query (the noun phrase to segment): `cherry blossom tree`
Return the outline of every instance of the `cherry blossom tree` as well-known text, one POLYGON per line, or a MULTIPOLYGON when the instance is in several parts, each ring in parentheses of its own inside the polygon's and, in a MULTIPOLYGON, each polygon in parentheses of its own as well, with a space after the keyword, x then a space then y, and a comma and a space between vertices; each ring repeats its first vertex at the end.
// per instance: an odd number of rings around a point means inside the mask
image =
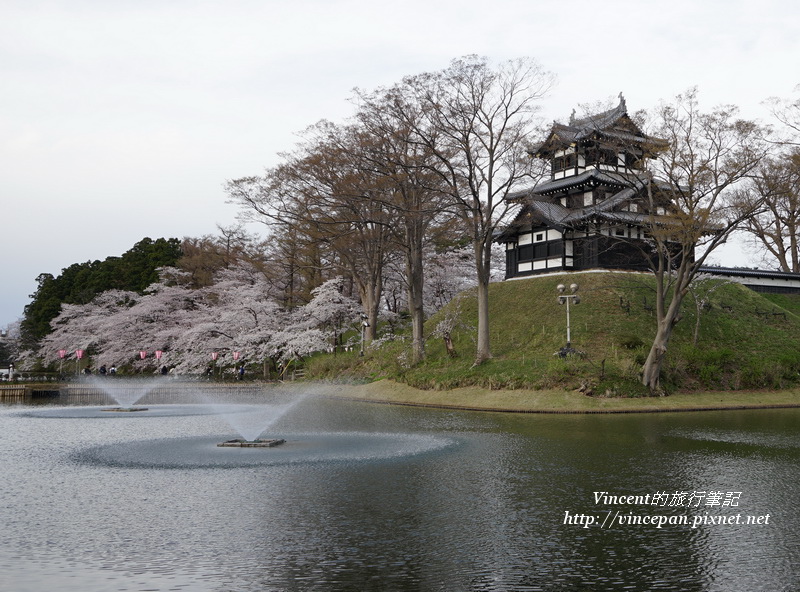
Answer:
MULTIPOLYGON (((83 350, 96 357, 103 354, 109 343, 117 339, 119 335, 113 336, 108 333, 107 323, 109 319, 118 318, 132 308, 141 296, 134 292, 118 290, 109 290, 98 295, 90 303, 81 305, 63 304, 60 313, 51 323, 52 331, 40 341, 40 346, 36 352, 24 352, 22 361, 25 366, 31 365, 31 360, 38 357, 46 364, 56 362, 59 358, 58 351, 63 349, 74 354, 78 350, 83 350)), ((120 363, 116 360, 109 360, 113 363, 120 363)))
POLYGON ((239 352, 242 361, 259 361, 269 356, 271 336, 282 328, 288 316, 270 295, 270 284, 260 271, 250 264, 244 263, 217 273, 215 283, 202 290, 200 315, 194 314, 195 320, 188 329, 176 337, 173 348, 180 353, 180 362, 177 367, 177 371, 196 372, 209 364, 212 350, 222 355, 227 363, 230 359, 226 357, 233 352, 239 352))
POLYGON ((342 333, 359 322, 360 318, 358 302, 343 293, 344 278, 338 277, 327 281, 313 291, 313 300, 299 311, 299 321, 293 328, 298 329, 304 328, 326 331, 330 336, 329 344, 334 348, 338 347, 342 333))

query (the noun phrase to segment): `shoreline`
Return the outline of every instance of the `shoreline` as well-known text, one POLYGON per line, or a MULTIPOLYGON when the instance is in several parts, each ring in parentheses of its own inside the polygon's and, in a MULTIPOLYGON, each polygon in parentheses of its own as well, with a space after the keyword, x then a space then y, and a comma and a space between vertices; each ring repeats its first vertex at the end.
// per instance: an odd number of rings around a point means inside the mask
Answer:
POLYGON ((336 390, 349 392, 327 395, 332 398, 371 403, 471 411, 528 414, 591 414, 685 412, 800 408, 800 389, 791 389, 780 391, 717 391, 678 393, 663 397, 629 398, 591 397, 572 391, 551 390, 545 391, 519 390, 489 390, 476 387, 467 387, 444 391, 422 390, 389 380, 381 380, 376 382, 354 385, 337 385, 336 390))
MULTIPOLYGON (((800 408, 800 388, 770 391, 721 391, 679 392, 663 397, 591 397, 575 391, 559 390, 492 390, 479 387, 464 387, 448 390, 422 390, 388 379, 367 383, 344 383, 303 381, 282 383, 292 388, 307 389, 326 398, 388 405, 409 406, 468 411, 526 414, 588 414, 686 412, 800 408)), ((11 402, 28 396, 35 391, 58 392, 63 385, 0 385, 0 399, 11 402)), ((214 387, 225 386, 235 388, 243 388, 256 383, 219 383, 214 387)), ((204 388, 212 383, 180 383, 182 389, 196 387, 204 388)))

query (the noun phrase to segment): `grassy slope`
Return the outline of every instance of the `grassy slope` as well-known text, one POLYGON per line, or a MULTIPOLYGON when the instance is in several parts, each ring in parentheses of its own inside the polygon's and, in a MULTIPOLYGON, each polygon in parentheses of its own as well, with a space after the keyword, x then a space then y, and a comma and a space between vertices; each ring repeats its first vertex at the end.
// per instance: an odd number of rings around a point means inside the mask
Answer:
MULTIPOLYGON (((474 329, 464 328, 454 335, 459 358, 449 359, 440 340, 428 340, 426 362, 413 367, 407 363, 407 344, 397 342, 360 358, 356 356, 322 356, 312 361, 311 372, 318 376, 347 376, 374 379, 388 378, 422 389, 446 390, 477 385, 485 393, 487 389, 572 390, 584 385, 601 397, 632 396, 644 394, 636 378, 654 333, 655 317, 650 308, 654 301, 652 278, 646 275, 618 273, 586 273, 533 278, 492 284, 490 292, 490 312, 493 359, 478 367, 472 367, 474 329), (575 282, 580 285, 581 305, 571 306, 572 346, 585 353, 585 357, 562 359, 554 355, 566 342, 566 309, 557 303, 556 284, 575 282)), ((692 343, 697 315, 691 295, 685 302, 683 316, 674 333, 664 373, 665 384, 673 390, 720 390, 775 389, 793 386, 800 376, 800 298, 761 295, 736 284, 725 284, 712 293, 710 308, 701 314, 700 337, 696 348, 692 343)), ((468 292, 447 306, 458 308, 465 327, 476 325, 476 300, 468 292)), ((445 311, 441 312, 428 321, 426 330, 429 334, 445 311)))

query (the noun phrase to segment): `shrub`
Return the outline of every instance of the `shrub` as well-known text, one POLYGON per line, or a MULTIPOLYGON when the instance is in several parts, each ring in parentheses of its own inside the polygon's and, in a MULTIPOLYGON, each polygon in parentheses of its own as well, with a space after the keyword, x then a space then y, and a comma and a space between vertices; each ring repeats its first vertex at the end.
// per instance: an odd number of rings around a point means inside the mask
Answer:
POLYGON ((645 344, 641 337, 634 335, 624 335, 619 338, 619 344, 623 347, 627 349, 634 350, 643 347, 645 344))

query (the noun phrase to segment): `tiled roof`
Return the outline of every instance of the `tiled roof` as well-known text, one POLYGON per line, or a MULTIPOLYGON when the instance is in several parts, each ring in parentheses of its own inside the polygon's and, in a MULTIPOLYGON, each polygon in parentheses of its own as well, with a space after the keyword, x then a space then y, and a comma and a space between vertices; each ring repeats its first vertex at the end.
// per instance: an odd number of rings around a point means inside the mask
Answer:
POLYGON ((574 110, 569 122, 570 126, 577 128, 588 128, 601 129, 613 124, 623 116, 627 115, 627 108, 625 100, 620 92, 620 103, 615 107, 607 111, 578 119, 574 118, 574 110))
POLYGON ((568 124, 554 122, 549 135, 544 141, 529 152, 534 155, 544 154, 561 146, 569 146, 596 135, 628 145, 649 143, 652 147, 663 145, 663 141, 646 135, 629 118, 624 98, 620 95, 620 102, 615 108, 585 117, 576 119, 574 110, 568 124))
POLYGON ((535 222, 540 222, 560 229, 577 225, 585 221, 599 218, 614 223, 638 225, 642 224, 650 217, 645 213, 623 211, 614 211, 614 208, 632 199, 638 193, 635 188, 627 186, 601 202, 590 206, 574 209, 567 208, 556 202, 551 201, 536 195, 538 187, 528 191, 528 195, 519 198, 527 197, 529 201, 518 213, 514 220, 496 237, 501 243, 504 238, 511 238, 517 233, 519 228, 535 222))
POLYGON ((605 171, 595 168, 591 168, 579 174, 543 183, 529 190, 528 194, 537 194, 541 195, 568 188, 585 184, 589 181, 595 181, 599 184, 620 186, 622 187, 634 184, 644 184, 643 176, 632 173, 620 173, 605 171))
POLYGON ((704 266, 699 268, 698 272, 716 275, 749 277, 756 278, 765 278, 787 280, 800 281, 800 274, 795 273, 771 270, 752 269, 742 268, 734 268, 711 266, 704 266))
POLYGON ((560 226, 569 226, 592 218, 599 217, 609 220, 627 223, 640 223, 645 220, 646 215, 635 212, 614 211, 615 207, 633 198, 637 192, 632 188, 625 188, 612 196, 596 204, 578 209, 570 210, 558 204, 534 200, 530 205, 531 209, 539 214, 543 219, 552 224, 560 226))

